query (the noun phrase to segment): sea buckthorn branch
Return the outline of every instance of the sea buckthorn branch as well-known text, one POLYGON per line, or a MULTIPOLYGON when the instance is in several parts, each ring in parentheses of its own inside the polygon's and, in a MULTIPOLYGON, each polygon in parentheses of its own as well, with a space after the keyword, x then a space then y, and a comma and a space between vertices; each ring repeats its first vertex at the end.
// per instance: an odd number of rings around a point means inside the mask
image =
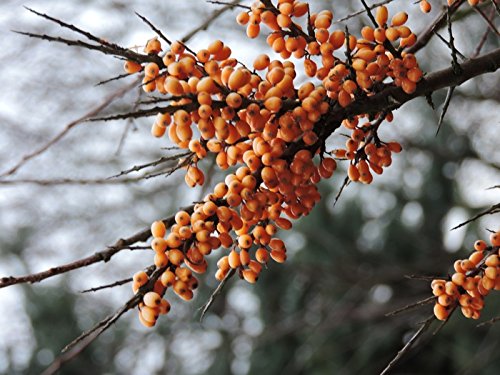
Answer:
POLYGON ((446 279, 434 279, 431 284, 433 294, 436 298, 434 309, 434 314, 438 320, 445 320, 450 316, 452 309, 459 307, 466 318, 478 319, 481 311, 484 305, 484 298, 493 290, 500 290, 500 263, 499 259, 500 249, 500 232, 493 232, 490 237, 491 246, 488 246, 486 242, 482 240, 478 240, 474 245, 475 251, 466 259, 455 261, 454 266, 455 273, 446 279))
MULTIPOLYGON (((9 276, 0 278, 0 288, 6 287, 12 285, 24 283, 36 283, 48 278, 97 263, 110 261, 114 255, 123 250, 134 250, 133 244, 147 241, 151 236, 151 230, 147 228, 129 237, 117 240, 113 245, 109 246, 104 250, 97 252, 90 256, 80 259, 76 261, 55 267, 49 269, 41 272, 18 277, 9 276)), ((175 217, 173 215, 162 220, 165 226, 169 227, 175 223, 175 217)), ((193 205, 182 208, 187 212, 191 212, 195 206, 193 205)))
POLYGON ((123 306, 114 313, 110 315, 96 324, 90 329, 84 332, 72 341, 61 350, 63 354, 71 350, 80 343, 83 342, 83 346, 87 346, 119 319, 123 314, 139 305, 142 299, 153 287, 162 273, 165 271, 166 267, 155 269, 148 281, 142 287, 138 289, 134 296, 129 299, 123 306))

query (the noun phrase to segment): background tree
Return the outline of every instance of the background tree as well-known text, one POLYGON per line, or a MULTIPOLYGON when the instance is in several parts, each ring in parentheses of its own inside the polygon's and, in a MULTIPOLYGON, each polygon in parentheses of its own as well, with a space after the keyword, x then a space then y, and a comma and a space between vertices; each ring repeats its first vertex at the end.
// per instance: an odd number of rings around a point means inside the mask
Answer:
MULTIPOLYGON (((435 137, 437 115, 421 99, 396 112, 391 136, 401 141, 405 150, 383 176, 369 186, 349 186, 332 210, 341 180, 322 184, 322 203, 288 235, 289 263, 264 273, 255 288, 233 280, 210 311, 202 327, 192 322, 195 311, 217 283, 209 276, 197 299, 188 306, 177 302, 170 318, 148 333, 127 316, 78 358, 87 365, 111 371, 194 373, 253 373, 258 371, 304 373, 317 372, 372 373, 382 369, 407 338, 416 321, 428 315, 428 311, 388 318, 383 314, 429 295, 428 282, 405 280, 404 274, 442 275, 459 255, 449 253, 458 250, 463 242, 467 248, 489 228, 497 229, 498 223, 493 216, 449 234, 448 230, 486 206, 497 203, 498 192, 483 190, 498 183, 498 156, 494 134, 497 123, 498 75, 487 75, 457 89, 440 133, 435 137), (105 347, 111 350, 105 361, 99 355, 105 347), (193 351, 204 355, 194 359, 193 351)), ((143 161, 147 162, 163 155, 163 143, 150 139, 148 121, 77 125, 62 141, 18 171, 16 176, 2 180, 3 195, 1 217, 4 229, 2 275, 31 273, 89 254, 89 249, 134 231, 161 216, 201 196, 199 189, 187 197, 180 175, 172 175, 166 183, 160 179, 125 187, 101 179, 143 161), (95 186, 74 186, 78 181, 61 178, 90 179, 95 186), (125 127, 137 130, 120 142, 125 127), (122 151, 114 155, 118 143, 122 151)), ((96 89, 88 84, 117 74, 117 62, 88 53, 75 60, 75 51, 55 45, 48 46, 12 36, 4 50, 13 51, 4 60, 24 62, 22 73, 15 64, 6 64, 1 74, 13 80, 11 87, 23 87, 32 97, 14 91, 3 96, 5 125, 2 129, 2 160, 17 161, 21 155, 36 149, 56 133, 54 122, 63 124, 102 103, 95 99, 96 90, 104 96, 124 88, 118 81, 96 89), (38 79, 28 74, 42 66, 47 74, 38 79), (48 87, 54 108, 43 108, 48 87), (36 108, 38 120, 21 108, 36 108)), ((58 326, 53 343, 49 335, 36 335, 38 348, 28 345, 32 332, 43 332, 43 322, 50 322, 57 301, 60 319, 69 319, 73 310, 75 320, 83 330, 131 296, 128 287, 81 296, 74 292, 127 277, 137 269, 151 263, 138 249, 118 256, 112 263, 77 271, 64 280, 46 281, 46 294, 33 295, 45 286, 2 290, 7 316, 14 321, 24 346, 5 339, 5 373, 45 367, 66 339, 67 331, 58 326), (31 330, 26 312, 31 312, 31 330)), ((455 318, 438 336, 420 346, 425 352, 401 362, 401 371, 452 373, 473 371, 480 364, 484 373, 497 373, 499 365, 492 354, 497 342, 494 325, 474 329, 474 323, 455 318)), ((62 8, 42 10, 83 27, 89 26, 95 34, 128 46, 145 42, 153 33, 133 18, 133 9, 149 17, 174 40, 176 15, 179 11, 199 22, 198 14, 214 12, 214 5, 196 2, 173 13, 174 3, 166 2, 153 10, 133 3, 117 3, 107 9, 82 10, 76 20, 62 8), (99 30, 94 20, 112 11, 117 24, 101 24, 110 29, 99 30), (119 35, 125 22, 142 29, 142 35, 119 35)), ((454 28, 474 34, 475 38, 463 37, 455 30, 456 47, 469 57, 489 26, 465 5, 455 16, 454 28)), ((448 66, 451 52, 434 37, 430 45, 420 52, 419 61, 425 72, 448 66)), ((212 23, 209 35, 201 34, 189 44, 199 49, 234 23, 233 17, 221 17, 212 23)), ((140 90, 132 90, 118 103, 104 109, 103 115, 129 111, 140 90)), ((334 4, 338 17, 352 13, 362 4, 334 4)), ((427 23, 431 16, 423 16, 416 7, 409 8, 411 22, 427 23)), ((498 314, 498 302, 490 298, 484 313, 485 320, 498 314)), ((219 37, 232 46, 243 43, 242 30, 235 28, 233 44, 226 35, 219 37)), ((484 47, 485 52, 498 47, 498 39, 489 31, 484 47)), ((251 65, 253 49, 242 49, 239 58, 251 65)), ((39 21, 21 28, 17 19, 11 27, 24 30, 42 27, 39 21)), ((353 18, 351 28, 367 23, 367 18, 353 18)), ((69 362, 66 372, 73 373, 79 364, 69 362)), ((435 104, 442 103, 445 94, 435 93, 435 104)), ((330 2, 318 2, 317 9, 330 8, 330 2)), ((6 11, 18 11, 11 3, 4 4, 6 11)), ((494 10, 489 4, 483 4, 482 12, 494 10)), ((60 33, 55 27, 39 33, 60 33)))

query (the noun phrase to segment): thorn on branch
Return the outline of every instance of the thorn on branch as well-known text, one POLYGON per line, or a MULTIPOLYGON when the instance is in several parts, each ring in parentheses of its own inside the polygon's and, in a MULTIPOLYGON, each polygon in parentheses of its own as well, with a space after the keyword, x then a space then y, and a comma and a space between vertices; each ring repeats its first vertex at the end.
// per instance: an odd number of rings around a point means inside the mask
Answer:
POLYGON ((452 86, 448 88, 444 104, 439 118, 438 125, 435 136, 437 136, 440 130, 443 123, 444 118, 447 111, 453 95, 454 89, 455 91, 456 86, 452 86))

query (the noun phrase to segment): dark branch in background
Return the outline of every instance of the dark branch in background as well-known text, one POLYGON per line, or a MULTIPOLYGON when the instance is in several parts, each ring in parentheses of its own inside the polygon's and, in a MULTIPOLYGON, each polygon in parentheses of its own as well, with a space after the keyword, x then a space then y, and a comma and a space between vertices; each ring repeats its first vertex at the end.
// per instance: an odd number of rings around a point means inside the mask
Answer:
POLYGON ((226 275, 222 281, 221 281, 217 287, 211 294, 209 298, 205 304, 201 307, 200 306, 201 313, 200 318, 200 322, 202 322, 204 317, 206 313, 214 302, 216 297, 221 293, 223 288, 227 282, 235 273, 235 269, 231 269, 226 275))
POLYGON ((64 137, 71 129, 92 117, 96 116, 112 103, 116 99, 124 95, 133 88, 140 82, 140 79, 136 79, 128 85, 118 90, 107 97, 98 105, 80 117, 67 124, 64 129, 44 145, 32 152, 22 157, 21 161, 2 174, 0 174, 0 177, 8 176, 13 174, 27 162, 32 159, 40 155, 64 137))
POLYGON ((479 213, 470 219, 452 228, 451 230, 454 230, 466 225, 478 219, 483 216, 488 215, 490 215, 500 213, 500 203, 499 203, 492 206, 488 209, 479 213))
POLYGON ((500 315, 489 320, 483 322, 475 326, 478 328, 484 326, 495 324, 496 322, 500 321, 500 315))
POLYGON ((500 33, 492 21, 478 6, 474 6, 473 8, 485 21, 490 29, 498 36, 500 36, 500 33))
POLYGON ((422 325, 419 329, 410 339, 397 354, 384 369, 379 375, 385 375, 389 373, 389 372, 399 361, 411 348, 415 342, 429 327, 432 322, 435 319, 434 314, 424 321, 422 325))
MULTIPOLYGON (((476 57, 480 54, 481 50, 486 42, 490 29, 491 28, 487 27, 480 40, 472 56, 470 57, 476 57)), ((491 22, 495 17, 495 8, 492 8, 490 12, 489 19, 491 22)))

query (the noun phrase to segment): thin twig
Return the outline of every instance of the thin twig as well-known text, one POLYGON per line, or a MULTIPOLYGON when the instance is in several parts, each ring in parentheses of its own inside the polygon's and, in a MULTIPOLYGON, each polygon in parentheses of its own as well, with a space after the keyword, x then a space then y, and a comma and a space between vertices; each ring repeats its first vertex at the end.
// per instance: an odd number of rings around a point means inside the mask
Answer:
POLYGON ((498 36, 500 36, 500 33, 494 24, 486 14, 477 6, 473 6, 473 8, 477 13, 481 15, 481 16, 485 21, 490 29, 498 36))
POLYGON ((431 296, 429 297, 424 299, 407 305, 403 307, 396 309, 384 315, 388 316, 393 316, 408 310, 421 306, 426 305, 436 300, 436 296, 431 296))
POLYGON ((481 50, 486 42, 489 34, 490 30, 491 29, 487 28, 486 29, 481 38, 481 39, 476 47, 474 52, 472 56, 472 58, 474 58, 478 56, 480 54, 481 50))
POLYGON ((130 76, 130 74, 126 73, 124 73, 108 79, 98 82, 95 86, 98 86, 106 84, 113 81, 122 79, 130 76))
POLYGON ((458 0, 453 3, 449 8, 445 7, 442 12, 438 15, 434 21, 430 23, 428 27, 417 35, 417 40, 415 44, 406 51, 413 54, 426 46, 434 34, 434 31, 444 26, 445 25, 448 13, 448 11, 450 15, 457 11, 457 10, 466 0, 458 0))
POLYGON ((169 45, 173 44, 172 43, 162 32, 162 31, 155 27, 153 23, 148 20, 148 19, 137 12, 135 12, 136 15, 152 29, 155 33, 169 45))
POLYGON ((139 165, 136 165, 128 169, 122 171, 118 174, 108 177, 108 179, 113 179, 134 172, 136 172, 149 167, 153 167, 164 163, 169 161, 178 160, 184 157, 189 156, 193 154, 190 150, 186 152, 180 153, 174 155, 166 156, 160 158, 154 161, 139 165))
POLYGON ((482 327, 488 325, 490 325, 495 324, 495 323, 500 321, 500 316, 498 316, 484 322, 480 323, 477 325, 476 326, 477 328, 482 327))
POLYGON ((220 294, 223 288, 227 282, 235 273, 235 269, 231 269, 226 275, 223 280, 222 280, 214 291, 213 291, 208 300, 201 308, 200 306, 200 310, 202 310, 200 318, 200 322, 202 322, 205 315, 211 306, 214 302, 216 297, 220 294))
POLYGON ((40 155, 60 140, 73 128, 88 119, 95 116, 111 104, 116 99, 124 95, 129 91, 136 86, 139 80, 134 80, 132 83, 118 90, 107 97, 98 105, 82 116, 72 121, 66 125, 64 129, 44 145, 32 152, 23 156, 20 162, 19 162, 8 170, 0 175, 0 177, 8 176, 13 174, 27 162, 32 159, 40 155))
MULTIPOLYGON (((339 23, 348 20, 366 12, 367 11, 366 6, 365 8, 354 12, 335 21, 332 23, 339 23)), ((392 2, 396 0, 385 0, 380 2, 372 4, 372 5, 368 7, 371 11, 372 10, 378 7, 392 2)))
POLYGON ((251 10, 251 7, 249 6, 238 4, 242 1, 241 0, 233 1, 232 3, 223 1, 208 0, 205 2, 218 5, 224 5, 227 7, 232 8, 236 8, 236 7, 248 10, 251 10))
POLYGON ((204 22, 200 25, 192 30, 180 39, 181 42, 185 43, 191 39, 195 35, 199 32, 208 29, 212 22, 222 14, 228 10, 238 5, 243 0, 235 0, 230 3, 225 4, 226 6, 214 11, 210 17, 204 22))
POLYGON ((479 213, 470 219, 452 228, 451 230, 455 230, 476 220, 483 216, 488 215, 490 215, 500 213, 500 203, 499 203, 492 206, 486 210, 479 213))
POLYGON ((414 343, 429 327, 432 322, 435 318, 433 314, 425 320, 422 325, 419 329, 410 339, 397 354, 384 369, 380 374, 381 375, 389 374, 388 373, 397 363, 410 349, 414 343))
POLYGON ((124 279, 122 279, 110 284, 102 285, 98 287, 94 287, 80 291, 80 293, 85 293, 94 292, 105 289, 123 285, 129 283, 133 281, 132 277, 124 279))
MULTIPOLYGON (((120 280, 119 280, 112 283, 90 288, 88 289, 82 290, 78 293, 85 293, 94 292, 119 286, 129 283, 133 281, 132 277, 124 279, 120 280)), ((156 267, 155 265, 152 265, 145 270, 146 274, 149 276, 153 273, 156 267)), ((152 249, 149 246, 145 248, 152 249)))
MULTIPOLYGON (((450 50, 453 48, 450 43, 450 42, 445 39, 441 34, 436 31, 434 31, 434 33, 450 50)), ((466 60, 467 59, 465 55, 463 54, 455 47, 455 51, 456 53, 462 60, 466 60)))
POLYGON ((500 14, 500 6, 497 1, 498 0, 490 0, 494 7, 494 8, 498 14, 499 16, 500 14))

